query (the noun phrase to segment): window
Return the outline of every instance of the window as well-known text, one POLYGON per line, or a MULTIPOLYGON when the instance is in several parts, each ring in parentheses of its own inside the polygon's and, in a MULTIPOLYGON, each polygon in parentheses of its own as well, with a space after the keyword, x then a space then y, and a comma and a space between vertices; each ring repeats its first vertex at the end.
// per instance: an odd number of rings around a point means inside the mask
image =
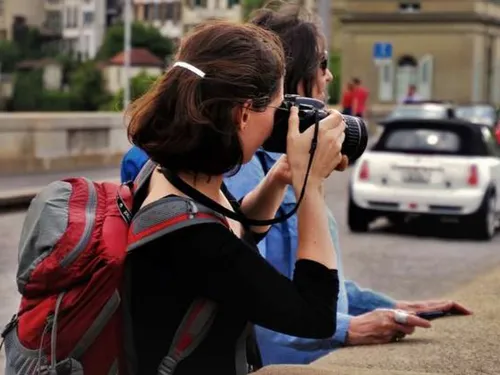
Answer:
POLYGON ((85 11, 87 12, 83 12, 83 24, 85 25, 89 25, 93 24, 94 20, 94 13, 89 11, 85 11))
POLYGON ((413 13, 418 12, 421 10, 421 6, 420 1, 401 1, 399 5, 399 9, 401 13, 413 13))
POLYGON ((227 0, 228 4, 228 8, 230 8, 235 5, 237 5, 241 2, 238 0, 227 0))
POLYGON ((484 141, 486 145, 488 151, 490 155, 499 156, 500 158, 500 145, 497 143, 495 133, 494 135, 494 130, 485 126, 482 126, 481 128, 484 141))
POLYGON ((49 30, 58 31, 61 29, 62 25, 61 12, 57 11, 46 11, 46 25, 49 30))
MULTIPOLYGON (((417 83, 419 70, 418 71, 419 64, 418 60, 414 56, 408 55, 403 55, 398 59, 396 77, 396 97, 397 101, 402 101, 407 96, 408 90, 411 85, 415 85, 418 87, 417 83)), ((420 94, 418 91, 417 93, 419 96, 420 94)))
POLYGON ((173 21, 177 23, 178 22, 181 20, 181 4, 180 2, 176 2, 172 4, 174 8, 173 11, 173 21))
POLYGON ((207 6, 207 0, 194 0, 194 6, 199 7, 201 7, 206 8, 207 6))
POLYGON ((457 154, 461 149, 461 137, 453 131, 447 130, 410 128, 412 129, 396 129, 390 132, 381 148, 386 151, 420 153, 457 154))
POLYGON ((433 97, 433 78, 434 64, 434 60, 433 56, 428 54, 424 56, 419 60, 418 65, 418 72, 417 77, 418 81, 417 84, 418 89, 417 92, 421 100, 431 100, 433 97))
POLYGON ((392 61, 387 61, 382 64, 378 67, 379 69, 379 100, 383 102, 386 101, 393 101, 394 83, 394 65, 392 61))

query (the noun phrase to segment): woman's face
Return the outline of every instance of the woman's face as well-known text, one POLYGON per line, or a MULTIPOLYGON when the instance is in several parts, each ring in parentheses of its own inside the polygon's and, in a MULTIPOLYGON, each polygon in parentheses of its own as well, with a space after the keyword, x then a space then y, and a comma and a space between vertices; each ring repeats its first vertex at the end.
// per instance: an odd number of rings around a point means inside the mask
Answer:
POLYGON ((243 163, 247 163, 253 156, 257 150, 272 133, 274 121, 274 116, 277 109, 283 101, 284 97, 284 91, 283 87, 284 79, 282 78, 279 84, 279 88, 276 94, 264 111, 258 111, 252 110, 250 106, 246 107, 241 110, 239 124, 240 131, 239 132, 241 142, 243 150, 243 163))
MULTIPOLYGON (((316 73, 315 79, 312 88, 312 98, 320 100, 326 103, 327 95, 327 88, 328 84, 332 81, 333 77, 332 73, 328 68, 328 56, 326 52, 325 53, 318 62, 318 67, 316 73)), ((298 94, 305 97, 305 92, 303 82, 299 82, 297 90, 298 94)))

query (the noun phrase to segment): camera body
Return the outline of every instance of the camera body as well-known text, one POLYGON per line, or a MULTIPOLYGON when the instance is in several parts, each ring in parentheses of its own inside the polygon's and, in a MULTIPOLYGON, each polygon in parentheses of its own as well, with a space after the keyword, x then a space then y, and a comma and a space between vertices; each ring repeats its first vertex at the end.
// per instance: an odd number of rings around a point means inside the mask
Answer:
MULTIPOLYGON (((273 130, 270 136, 262 146, 268 152, 286 153, 286 141, 288 130, 288 123, 291 106, 297 106, 299 110, 299 130, 302 132, 328 116, 329 112, 325 110, 325 105, 322 101, 297 95, 285 95, 284 101, 276 111, 274 118, 274 125, 273 130)), ((342 146, 342 154, 347 156, 352 163, 361 156, 367 147, 368 137, 368 133, 366 125, 363 120, 357 117, 344 115, 344 120, 346 124, 345 133, 345 139, 342 146)))

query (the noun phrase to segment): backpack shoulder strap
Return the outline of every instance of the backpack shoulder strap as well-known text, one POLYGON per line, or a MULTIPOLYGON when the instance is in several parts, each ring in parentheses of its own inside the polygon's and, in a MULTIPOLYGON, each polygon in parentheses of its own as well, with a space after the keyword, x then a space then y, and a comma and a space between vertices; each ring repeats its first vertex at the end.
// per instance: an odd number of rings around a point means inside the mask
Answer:
POLYGON ((224 216, 204 206, 197 204, 193 200, 186 198, 174 196, 169 196, 152 203, 141 209, 134 217, 130 226, 127 253, 133 251, 147 243, 167 234, 186 227, 198 224, 207 223, 218 223, 228 227, 228 222, 224 216))
MULTIPOLYGON (((167 234, 189 226, 205 223, 218 223, 230 227, 225 217, 206 207, 198 204, 191 199, 174 196, 168 196, 144 207, 134 217, 130 226, 127 252, 129 253, 136 250, 145 244, 167 234)), ((204 299, 196 299, 191 305, 177 329, 167 355, 163 359, 158 369, 158 375, 172 375, 178 363, 191 354, 206 336, 215 318, 217 307, 215 302, 204 299)), ((147 170, 147 164, 142 170, 147 170)), ((151 168, 145 175, 150 174, 151 168)), ((150 165, 154 169, 155 165, 150 165)))
POLYGON ((187 357, 198 347, 208 334, 216 315, 217 305, 213 301, 202 299, 197 299, 191 305, 184 317, 175 334, 167 355, 162 360, 159 366, 157 375, 172 375, 177 367, 178 363, 187 357))

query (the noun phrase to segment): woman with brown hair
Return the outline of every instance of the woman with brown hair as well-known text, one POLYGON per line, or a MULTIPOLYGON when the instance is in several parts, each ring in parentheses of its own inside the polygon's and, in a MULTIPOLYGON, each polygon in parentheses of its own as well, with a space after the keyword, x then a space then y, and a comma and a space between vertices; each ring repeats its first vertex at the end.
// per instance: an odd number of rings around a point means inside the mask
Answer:
MULTIPOLYGON (((208 334, 190 355, 175 365, 175 375, 200 374, 237 375, 245 372, 242 344, 249 322, 292 335, 315 338, 328 338, 334 333, 338 281, 335 250, 329 232, 323 194, 323 181, 342 160, 340 152, 345 124, 337 111, 319 123, 318 141, 301 205, 298 210, 299 236, 295 274, 292 280, 282 276, 258 254, 256 244, 270 227, 249 227, 229 218, 227 226, 210 223, 187 227, 162 236, 129 255, 131 290, 130 310, 138 372, 142 375, 172 372, 172 368, 165 372, 165 357, 184 316, 196 298, 204 298, 217 304, 216 314, 208 334)), ((211 22, 198 27, 182 41, 174 64, 149 92, 135 102, 128 111, 130 139, 160 166, 150 178, 147 194, 138 213, 169 197, 179 197, 189 203, 193 199, 175 187, 168 175, 174 175, 209 200, 249 218, 265 220, 274 218, 289 183, 298 195, 302 192, 315 128, 301 133, 298 129, 298 111, 294 107, 290 112, 287 153, 271 170, 261 184, 237 203, 223 187, 223 176, 249 161, 271 132, 275 113, 283 100, 284 53, 279 39, 272 33, 254 25, 242 25, 225 22, 211 22)))

